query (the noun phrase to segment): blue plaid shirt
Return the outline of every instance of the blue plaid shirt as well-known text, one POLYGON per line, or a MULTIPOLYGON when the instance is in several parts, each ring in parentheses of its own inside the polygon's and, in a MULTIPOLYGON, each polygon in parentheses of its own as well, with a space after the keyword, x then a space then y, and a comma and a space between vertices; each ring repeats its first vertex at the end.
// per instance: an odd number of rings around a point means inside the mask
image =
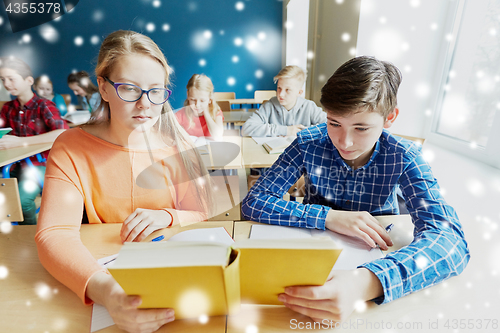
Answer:
POLYGON ((327 124, 323 123, 299 132, 297 138, 250 190, 242 203, 243 218, 264 223, 325 230, 325 219, 329 209, 353 211, 366 211, 374 215, 392 215, 399 214, 396 190, 400 188, 414 225, 414 238, 411 244, 380 259, 362 265, 378 277, 384 289, 384 296, 374 301, 380 303, 386 303, 415 291, 431 286, 450 277, 460 274, 466 266, 470 257, 462 229, 455 210, 442 199, 437 181, 433 176, 430 167, 421 155, 421 146, 411 141, 394 136, 384 130, 376 144, 370 160, 362 167, 354 170, 343 161, 327 133, 327 124), (283 200, 283 196, 303 174, 306 192, 303 203, 283 200))

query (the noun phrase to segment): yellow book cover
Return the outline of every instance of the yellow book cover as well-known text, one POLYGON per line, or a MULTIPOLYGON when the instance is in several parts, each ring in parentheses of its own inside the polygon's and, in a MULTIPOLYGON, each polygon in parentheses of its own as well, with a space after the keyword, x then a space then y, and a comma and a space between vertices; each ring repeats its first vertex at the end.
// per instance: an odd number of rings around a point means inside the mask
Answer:
POLYGON ((334 265, 342 250, 329 238, 319 238, 291 239, 269 240, 247 240, 235 242, 234 247, 240 251, 240 286, 242 303, 271 304, 282 304, 278 299, 278 295, 284 292, 284 288, 288 286, 305 285, 324 285, 334 265))
POLYGON ((124 244, 113 266, 109 267, 109 271, 128 295, 140 295, 142 299, 141 308, 174 308, 176 319, 195 318, 204 315, 223 315, 235 313, 239 309, 240 301, 239 278, 239 260, 238 251, 233 250, 225 244, 202 242, 152 242, 148 243, 128 243, 124 244))

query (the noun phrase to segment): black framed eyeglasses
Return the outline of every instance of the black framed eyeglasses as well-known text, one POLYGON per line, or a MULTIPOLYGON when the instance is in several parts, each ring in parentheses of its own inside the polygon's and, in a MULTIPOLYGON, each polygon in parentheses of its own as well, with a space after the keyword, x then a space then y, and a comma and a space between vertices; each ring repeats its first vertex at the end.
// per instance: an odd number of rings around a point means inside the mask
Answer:
POLYGON ((166 102, 170 96, 172 92, 171 90, 164 88, 153 88, 148 90, 144 90, 136 85, 127 83, 116 83, 105 77, 106 81, 113 85, 119 98, 127 102, 135 102, 139 100, 142 96, 145 93, 152 104, 160 105, 166 102))

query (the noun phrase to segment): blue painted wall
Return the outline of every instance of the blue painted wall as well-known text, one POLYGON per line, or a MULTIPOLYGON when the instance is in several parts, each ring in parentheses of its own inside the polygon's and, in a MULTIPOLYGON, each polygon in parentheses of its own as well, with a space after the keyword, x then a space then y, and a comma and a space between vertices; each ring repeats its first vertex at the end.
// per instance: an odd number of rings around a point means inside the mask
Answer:
POLYGON ((148 35, 160 46, 174 70, 171 103, 174 108, 181 107, 186 95, 185 85, 193 73, 204 73, 212 79, 216 91, 234 91, 237 98, 251 98, 255 89, 276 89, 272 79, 281 68, 282 12, 282 1, 276 0, 119 0, 81 0, 75 8, 55 21, 17 33, 12 33, 4 10, 0 10, 0 56, 17 56, 31 65, 35 77, 46 73, 51 79, 56 93, 71 93, 66 83, 67 74, 75 70, 85 70, 92 73, 93 81, 97 82, 93 73, 100 44, 105 36, 111 32, 119 29, 134 30, 148 35))

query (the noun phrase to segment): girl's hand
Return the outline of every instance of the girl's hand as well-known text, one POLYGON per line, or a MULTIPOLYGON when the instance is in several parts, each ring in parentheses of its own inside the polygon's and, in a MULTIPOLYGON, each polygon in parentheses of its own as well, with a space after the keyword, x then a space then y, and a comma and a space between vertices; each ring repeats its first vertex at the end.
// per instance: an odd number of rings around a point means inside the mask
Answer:
POLYGON ((0 150, 3 150, 16 147, 20 147, 24 145, 26 142, 26 138, 24 137, 20 137, 12 135, 6 135, 1 139, 0 140, 0 150))
POLYGON ((334 271, 328 281, 322 286, 297 286, 285 288, 285 293, 279 295, 278 300, 284 302, 284 305, 294 311, 310 317, 316 322, 320 322, 325 319, 337 322, 342 321, 349 317, 358 303, 375 298, 383 294, 383 289, 377 277, 370 271, 366 269, 358 269, 351 271, 334 271))
POLYGON ((151 210, 138 208, 130 215, 126 219, 123 223, 120 234, 122 242, 140 241, 142 240, 155 231, 161 229, 169 227, 172 223, 172 218, 170 214, 163 210, 151 210))
POLYGON ((94 275, 89 282, 87 289, 87 296, 97 302, 104 305, 108 311, 114 322, 119 328, 131 333, 133 332, 148 333, 157 331, 163 325, 175 319, 173 309, 140 309, 136 308, 142 303, 140 297, 126 295, 120 285, 110 276, 101 272, 94 275), (90 297, 98 292, 97 300, 90 297))
POLYGON ((392 247, 393 243, 390 237, 383 227, 372 215, 367 212, 360 212, 342 211, 330 209, 325 220, 325 227, 330 230, 343 234, 360 238, 373 248, 378 244, 382 250, 388 250, 388 245, 392 247))

